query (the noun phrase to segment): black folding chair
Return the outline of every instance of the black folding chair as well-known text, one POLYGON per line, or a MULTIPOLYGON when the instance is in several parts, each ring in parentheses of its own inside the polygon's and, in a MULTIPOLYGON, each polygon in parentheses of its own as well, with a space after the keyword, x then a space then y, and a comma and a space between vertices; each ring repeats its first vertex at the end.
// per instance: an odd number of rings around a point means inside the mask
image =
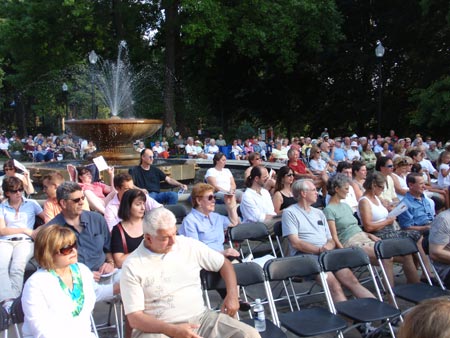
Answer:
POLYGON ((177 228, 178 229, 181 225, 185 216, 187 215, 187 212, 184 206, 179 204, 174 204, 176 205, 165 205, 164 207, 169 210, 174 214, 176 218, 176 222, 177 228))
POLYGON ((347 327, 346 322, 331 311, 332 309, 328 301, 329 309, 318 307, 303 309, 300 308, 295 291, 291 284, 293 296, 298 310, 287 313, 277 313, 276 305, 273 301, 272 290, 269 282, 278 281, 284 281, 289 280, 295 277, 307 277, 320 274, 321 270, 316 256, 304 254, 290 257, 273 259, 269 261, 265 264, 264 269, 266 276, 266 288, 270 293, 270 297, 275 318, 274 320, 277 325, 281 325, 298 336, 305 337, 314 336, 334 332, 343 338, 341 330, 347 327))
POLYGON ((239 249, 242 258, 252 255, 254 257, 259 257, 270 254, 276 257, 277 253, 271 237, 265 224, 261 222, 255 222, 253 223, 242 223, 228 229, 228 234, 229 244, 231 248, 239 249), (234 244, 238 243, 240 247, 236 248, 234 244))
POLYGON ((21 301, 21 296, 14 300, 11 306, 10 318, 15 330, 17 338, 21 338, 22 336, 21 332, 18 325, 24 322, 24 314, 21 301))
POLYGON ((362 267, 366 267, 370 274, 378 299, 374 298, 362 298, 352 299, 334 304, 330 293, 329 299, 334 309, 332 312, 341 314, 353 320, 355 324, 348 328, 348 330, 366 323, 372 323, 376 321, 385 321, 389 328, 391 336, 395 338, 395 334, 392 328, 391 320, 401 315, 400 310, 384 302, 372 267, 368 256, 361 248, 347 248, 345 249, 339 249, 323 252, 319 257, 320 264, 322 268, 323 281, 327 283, 326 272, 334 272, 346 268, 352 269, 362 267))
POLYGON ((4 308, 0 306, 0 332, 3 332, 3 337, 6 338, 8 337, 9 319, 8 313, 7 312, 4 308))
MULTIPOLYGON (((251 262, 244 263, 234 264, 233 265, 236 275, 237 283, 243 293, 245 300, 249 301, 244 288, 254 285, 259 285, 263 287, 265 291, 265 295, 268 300, 266 303, 269 305, 273 321, 274 315, 271 304, 273 303, 270 298, 270 294, 267 289, 265 283, 264 273, 262 269, 258 264, 251 262)), ((204 295, 208 308, 212 309, 208 291, 211 290, 225 289, 225 283, 218 272, 213 272, 202 270, 201 275, 202 284, 204 295)), ((270 320, 266 318, 266 329, 264 332, 260 332, 262 338, 286 338, 286 334, 270 320)), ((249 311, 250 318, 242 320, 242 321, 253 327, 253 321, 251 311, 249 311)), ((252 307, 255 302, 251 302, 252 307)))
MULTIPOLYGON (((393 287, 387 283, 386 283, 389 292, 392 296, 395 306, 399 309, 395 296, 415 304, 416 304, 426 299, 445 296, 449 296, 450 294, 443 286, 441 287, 433 286, 432 282, 429 276, 419 252, 417 245, 411 238, 402 238, 400 239, 387 239, 376 242, 375 247, 375 251, 378 261, 398 256, 415 255, 420 264, 421 268, 427 279, 428 283, 421 283, 397 285, 393 287)), ((387 282, 386 273, 381 265, 381 270, 387 282)))

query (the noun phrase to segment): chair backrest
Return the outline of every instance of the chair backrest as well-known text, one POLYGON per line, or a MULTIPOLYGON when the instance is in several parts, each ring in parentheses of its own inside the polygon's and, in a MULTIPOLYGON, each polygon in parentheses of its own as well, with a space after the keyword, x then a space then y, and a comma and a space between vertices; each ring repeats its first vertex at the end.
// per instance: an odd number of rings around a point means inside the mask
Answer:
POLYGON ((245 240, 261 240, 266 239, 269 235, 268 229, 264 223, 258 222, 253 223, 243 223, 239 224, 235 227, 229 228, 228 232, 230 241, 241 242, 245 240))
POLYGON ((396 256, 402 256, 407 255, 414 254, 418 252, 418 248, 416 244, 412 239, 408 238, 398 238, 394 239, 387 239, 376 242, 374 247, 377 257, 383 259, 389 259, 396 256))
POLYGON ((184 218, 187 214, 186 210, 184 206, 179 204, 174 204, 176 205, 165 205, 165 208, 169 210, 175 215, 177 224, 181 224, 182 223, 184 218))
POLYGON ((268 280, 273 281, 287 280, 287 279, 295 277, 304 277, 312 275, 319 274, 321 270, 318 260, 316 256, 304 254, 305 255, 298 255, 289 257, 273 259, 267 262, 264 266, 264 271, 266 275, 268 280))
POLYGON ((319 257, 320 265, 324 271, 336 271, 345 268, 355 268, 363 266, 370 266, 370 261, 368 256, 361 248, 346 248, 344 249, 339 249, 328 251, 323 252, 319 257))
MULTIPOLYGON (((247 287, 247 286, 265 282, 265 279, 263 270, 258 264, 251 262, 242 263, 234 264, 233 265, 236 275, 237 284, 242 287, 247 287)), ((225 283, 221 276, 219 272, 214 272, 204 270, 200 271, 202 283, 204 289, 209 290, 225 289, 225 283)))
POLYGON ((229 217, 228 216, 228 212, 225 204, 217 204, 216 202, 214 212, 215 212, 221 215, 229 217))
POLYGON ((24 314, 21 301, 21 297, 17 297, 13 302, 11 306, 11 317, 13 324, 19 324, 24 322, 24 314))
POLYGON ((278 238, 282 238, 282 222, 280 221, 276 221, 278 222, 274 223, 273 228, 274 235, 278 237, 278 238))

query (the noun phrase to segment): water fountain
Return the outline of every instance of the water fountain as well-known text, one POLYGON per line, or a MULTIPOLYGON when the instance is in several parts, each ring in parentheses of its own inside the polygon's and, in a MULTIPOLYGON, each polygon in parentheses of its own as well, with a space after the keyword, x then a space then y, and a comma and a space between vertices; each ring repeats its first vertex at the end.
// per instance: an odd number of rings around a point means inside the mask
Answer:
POLYGON ((106 60, 105 61, 99 60, 95 76, 97 86, 101 94, 103 102, 110 108, 111 118, 107 119, 98 119, 72 120, 66 121, 66 126, 69 127, 74 134, 85 139, 93 139, 99 150, 97 154, 104 157, 108 164, 115 165, 136 163, 140 155, 133 148, 133 142, 138 139, 151 136, 161 128, 163 121, 152 119, 119 118, 118 114, 132 115, 133 98, 133 94, 137 86, 131 67, 128 61, 126 41, 121 41, 118 48, 118 55, 116 63, 106 60))

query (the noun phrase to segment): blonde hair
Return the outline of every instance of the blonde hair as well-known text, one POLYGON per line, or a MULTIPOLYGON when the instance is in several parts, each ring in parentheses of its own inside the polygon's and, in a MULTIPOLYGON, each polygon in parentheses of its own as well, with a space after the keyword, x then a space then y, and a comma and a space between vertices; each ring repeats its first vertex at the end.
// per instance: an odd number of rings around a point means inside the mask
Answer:
POLYGON ((441 297, 425 300, 413 308, 406 316, 397 336, 399 338, 446 338, 450 337, 450 301, 448 297, 441 297))
POLYGON ((34 256, 38 264, 43 268, 49 270, 55 268, 54 261, 54 255, 58 254, 60 249, 76 242, 76 237, 73 231, 69 228, 58 225, 51 225, 47 226, 43 226, 36 237, 34 249, 34 256))

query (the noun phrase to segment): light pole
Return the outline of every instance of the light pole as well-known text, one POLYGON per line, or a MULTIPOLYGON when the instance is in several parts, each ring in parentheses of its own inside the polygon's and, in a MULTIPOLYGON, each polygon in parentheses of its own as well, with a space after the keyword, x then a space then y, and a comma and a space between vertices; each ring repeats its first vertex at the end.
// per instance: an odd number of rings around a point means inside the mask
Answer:
POLYGON ((384 55, 385 51, 385 49, 382 44, 378 39, 377 44, 377 45, 375 49, 375 54, 378 60, 378 102, 377 123, 377 133, 380 134, 381 132, 381 128, 382 106, 382 59, 384 55))
POLYGON ((89 61, 91 65, 91 82, 92 102, 92 118, 95 119, 96 119, 97 116, 95 104, 95 97, 94 78, 94 67, 98 60, 98 57, 94 50, 92 50, 89 54, 89 61))
POLYGON ((64 82, 62 86, 62 88, 65 104, 65 118, 67 119, 69 118, 68 113, 68 85, 64 82))

